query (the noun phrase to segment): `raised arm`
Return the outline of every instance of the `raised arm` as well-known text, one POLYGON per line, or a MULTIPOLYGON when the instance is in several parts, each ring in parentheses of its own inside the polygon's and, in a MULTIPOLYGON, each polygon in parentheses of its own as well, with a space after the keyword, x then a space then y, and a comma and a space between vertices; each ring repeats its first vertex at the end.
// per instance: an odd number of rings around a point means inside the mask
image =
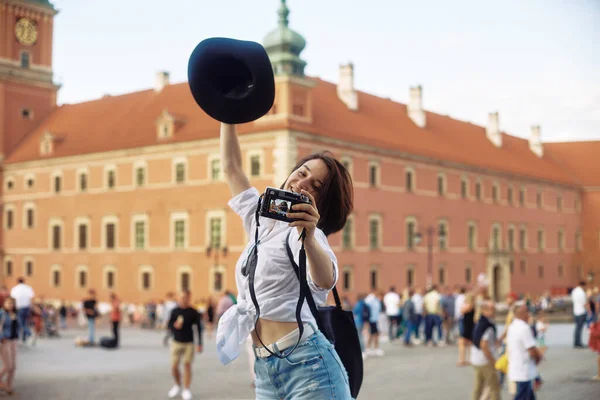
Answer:
POLYGON ((243 170, 242 157, 241 150, 237 136, 235 125, 221 123, 220 134, 220 144, 221 160, 223 171, 233 197, 243 192, 251 187, 248 179, 243 170))

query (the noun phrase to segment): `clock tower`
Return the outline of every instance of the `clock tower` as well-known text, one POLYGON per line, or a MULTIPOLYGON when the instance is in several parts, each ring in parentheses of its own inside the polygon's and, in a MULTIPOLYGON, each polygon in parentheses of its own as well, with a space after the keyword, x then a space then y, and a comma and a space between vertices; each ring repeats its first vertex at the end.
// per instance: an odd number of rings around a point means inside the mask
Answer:
POLYGON ((25 135, 35 128, 55 108, 58 86, 53 82, 52 59, 53 21, 57 11, 49 0, 0 0, 0 161, 7 157, 15 148, 25 135))

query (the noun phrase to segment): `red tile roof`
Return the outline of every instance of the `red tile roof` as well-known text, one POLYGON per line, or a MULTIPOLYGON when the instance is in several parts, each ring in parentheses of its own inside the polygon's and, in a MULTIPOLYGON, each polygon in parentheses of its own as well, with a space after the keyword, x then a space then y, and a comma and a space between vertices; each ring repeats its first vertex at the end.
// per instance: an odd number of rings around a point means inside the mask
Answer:
POLYGON ((600 141, 584 141, 580 142, 548 143, 544 145, 546 153, 551 158, 562 168, 575 175, 583 186, 591 187, 589 186, 600 187, 600 141))
MULTIPOLYGON (((486 137, 485 128, 427 111, 427 126, 422 130, 409 119, 406 105, 361 92, 359 94, 359 110, 350 111, 337 97, 336 85, 319 79, 314 79, 316 85, 313 90, 313 124, 307 124, 291 121, 263 124, 245 124, 239 128, 240 134, 287 128, 357 143, 377 146, 445 161, 459 163, 534 178, 569 184, 577 184, 575 177, 546 155, 541 159, 529 150, 528 141, 504 134, 502 148, 497 148, 486 137)), ((118 96, 106 96, 97 100, 60 107, 36 129, 28 135, 18 147, 6 160, 7 164, 16 163, 50 157, 61 157, 154 145, 163 143, 156 135, 156 121, 165 109, 185 122, 176 129, 175 136, 163 142, 180 142, 218 137, 218 123, 206 115, 195 103, 186 83, 167 85, 160 93, 149 90, 118 96), (55 145, 52 156, 39 156, 40 137, 46 130, 64 139, 55 145)))

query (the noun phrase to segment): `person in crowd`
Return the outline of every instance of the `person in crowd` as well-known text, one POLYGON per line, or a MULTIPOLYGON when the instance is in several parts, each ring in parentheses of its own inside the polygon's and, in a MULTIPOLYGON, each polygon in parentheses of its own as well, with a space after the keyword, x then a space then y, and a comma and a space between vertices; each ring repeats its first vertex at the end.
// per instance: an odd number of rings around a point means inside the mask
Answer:
POLYGON ((447 286, 444 291, 441 301, 442 313, 443 322, 442 327, 445 332, 445 343, 450 345, 453 341, 453 333, 455 329, 455 308, 456 298, 451 288, 447 286))
POLYGON ((212 338, 213 333, 214 329, 215 315, 215 306, 214 301, 212 297, 209 297, 207 305, 206 316, 206 322, 207 334, 209 338, 212 338))
POLYGON ((414 330, 415 341, 416 345, 420 343, 420 328, 423 323, 424 319, 424 310, 422 290, 421 288, 416 288, 412 297, 412 302, 414 307, 416 319, 414 330))
POLYGON ((67 328, 67 321, 68 311, 64 299, 62 299, 60 305, 59 311, 60 321, 60 329, 62 330, 66 330, 67 328))
POLYGON ((177 303, 175 300, 175 294, 172 292, 168 292, 166 295, 166 300, 164 304, 163 311, 162 319, 164 322, 165 335, 163 338, 163 344, 165 347, 168 346, 169 339, 171 335, 171 332, 168 326, 168 322, 170 321, 170 316, 173 310, 177 307, 177 303))
POLYGON ((257 398, 329 398, 350 399, 350 390, 345 369, 332 345, 318 328, 315 320, 306 302, 301 309, 303 333, 299 331, 296 315, 300 282, 290 261, 286 249, 289 244, 295 263, 299 265, 301 244, 305 247, 308 286, 317 305, 325 304, 329 292, 335 286, 338 276, 337 259, 328 243, 327 236, 342 229, 352 209, 353 193, 351 178, 344 165, 327 152, 310 155, 301 159, 282 185, 281 189, 305 195, 310 203, 294 204, 287 213, 290 223, 261 217, 256 214, 260 193, 250 183, 244 172, 240 146, 234 125, 221 124, 221 162, 232 196, 229 205, 242 219, 247 234, 251 238, 236 266, 236 282, 239 295, 237 304, 228 309, 218 321, 217 348, 221 363, 227 363, 239 356, 240 346, 251 331, 255 351, 256 391, 257 398), (289 360, 278 358, 270 353, 290 350, 299 340, 304 344, 294 350, 293 359, 319 357, 319 368, 307 368, 301 363, 291 364, 289 360), (277 388, 274 382, 283 382, 277 388), (259 305, 260 315, 257 310, 255 303, 259 305))
POLYGON ((363 332, 365 323, 369 322, 369 318, 370 314, 369 308, 365 302, 365 298, 364 294, 359 294, 355 305, 353 309, 353 314, 355 323, 359 338, 361 349, 363 353, 363 358, 367 358, 366 357, 365 345, 363 332))
POLYGON ((24 344, 31 335, 30 326, 31 311, 32 301, 35 296, 33 289, 25 283, 25 279, 21 276, 17 281, 18 283, 11 289, 10 296, 14 299, 20 324, 22 331, 22 340, 24 344))
POLYGON ((172 310, 168 324, 170 330, 173 338, 171 346, 171 366, 174 385, 168 392, 168 398, 175 398, 181 394, 182 400, 190 400, 193 398, 190 388, 192 377, 192 364, 194 357, 195 351, 199 353, 202 351, 202 327, 200 315, 190 302, 191 294, 189 290, 183 290, 177 307, 172 310), (179 366, 182 360, 183 362, 183 386, 179 366), (194 327, 196 327, 197 337, 197 343, 194 347, 194 327))
POLYGON ((596 322, 591 325, 590 329, 589 344, 589 348, 597 354, 597 374, 591 379, 594 381, 600 381, 600 322, 596 322))
POLYGON ((113 336, 117 347, 120 345, 120 335, 119 328, 120 322, 122 318, 121 311, 121 303, 115 293, 111 293, 110 298, 111 312, 110 316, 111 320, 113 336))
POLYGON ((443 345, 443 336, 441 332, 442 319, 441 316, 442 311, 441 306, 441 296, 437 289, 437 285, 433 285, 423 298, 425 321, 425 344, 430 347, 432 347, 438 344, 443 345), (438 332, 437 343, 433 336, 434 330, 438 332))
POLYGON ((574 348, 583 348, 585 347, 582 342, 582 333, 586 320, 587 314, 589 311, 589 305, 585 290, 586 282, 584 281, 580 281, 578 286, 573 289, 571 293, 571 298, 573 306, 573 313, 575 321, 574 344, 574 348))
POLYGON ((385 307, 385 311, 388 321, 388 337, 390 342, 395 340, 400 329, 400 324, 401 318, 400 311, 401 299, 394 286, 392 286, 389 291, 384 297, 383 300, 385 307))
POLYGON ((369 309, 369 335, 366 353, 368 355, 372 354, 378 356, 383 356, 385 352, 380 348, 379 333, 380 333, 379 326, 379 317, 382 311, 382 298, 373 290, 365 299, 365 303, 369 309))
POLYGON ((95 342, 96 319, 97 319, 99 315, 97 308, 96 292, 93 288, 88 291, 88 296, 83 302, 83 312, 87 319, 88 327, 88 344, 92 346, 95 342))
POLYGON ((456 365, 460 367, 469 365, 469 354, 472 341, 472 335, 475 324, 474 320, 475 312, 475 298, 472 292, 468 292, 465 296, 461 310, 462 319, 461 330, 458 349, 459 351, 459 359, 456 365))
POLYGON ((500 399, 500 387, 497 374, 495 369, 496 357, 497 330, 494 322, 495 312, 495 306, 492 301, 484 300, 481 306, 481 314, 473 332, 470 361, 475 371, 475 382, 472 396, 472 400, 479 400, 487 387, 489 400, 496 400, 500 399))
POLYGON ((406 324, 406 328, 404 336, 404 344, 407 348, 412 346, 412 337, 415 331, 417 324, 417 316, 414 304, 412 299, 414 294, 414 289, 409 289, 406 296, 403 306, 403 319, 406 324))
POLYGON ((598 311, 596 307, 597 302, 592 288, 591 287, 587 289, 586 294, 588 301, 587 309, 588 311, 587 315, 586 324, 587 328, 589 329, 592 323, 596 322, 597 318, 598 311))
POLYGON ((0 349, 3 367, 0 373, 0 389, 4 390, 8 395, 13 395, 13 385, 16 369, 17 347, 17 343, 19 336, 19 332, 22 328, 21 324, 21 320, 18 316, 18 311, 15 305, 15 300, 8 296, 4 302, 3 309, 0 309, 0 349))

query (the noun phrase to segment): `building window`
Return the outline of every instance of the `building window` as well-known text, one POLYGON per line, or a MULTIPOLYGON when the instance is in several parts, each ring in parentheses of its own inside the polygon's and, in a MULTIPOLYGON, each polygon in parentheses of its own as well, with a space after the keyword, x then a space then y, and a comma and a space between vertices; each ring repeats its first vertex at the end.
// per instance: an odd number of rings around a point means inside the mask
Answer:
POLYGON ((5 269, 6 275, 7 277, 11 277, 13 274, 13 265, 12 260, 7 260, 5 264, 5 269))
POLYGON ((526 197, 525 193, 525 189, 523 188, 521 188, 519 192, 519 202, 520 206, 524 206, 525 204, 525 197, 526 197))
POLYGON ((527 243, 526 242, 527 237, 527 233, 525 229, 523 228, 521 228, 519 234, 519 248, 521 251, 525 251, 527 243))
POLYGON ((88 245, 88 237, 87 239, 88 233, 88 225, 86 224, 79 224, 78 229, 79 237, 78 246, 80 250, 82 250, 87 249, 88 245))
POLYGON ((559 194, 557 197, 557 211, 562 211, 563 201, 562 196, 559 194))
POLYGON ((497 225, 492 228, 492 249, 497 252, 500 248, 500 229, 497 225))
POLYGON ((445 177, 442 175, 438 175, 437 180, 437 187, 438 195, 440 196, 444 196, 445 194, 445 177))
POLYGON ((112 169, 107 171, 107 188, 111 189, 114 188, 115 184, 115 170, 112 169))
POLYGON ((407 248, 410 250, 414 250, 415 246, 415 241, 416 229, 415 222, 409 220, 406 224, 406 228, 407 248))
POLYGON ((136 183, 137 187, 141 187, 144 186, 145 182, 145 168, 143 167, 137 167, 136 170, 136 183))
POLYGON ((341 162, 344 167, 348 172, 351 176, 353 167, 352 159, 348 156, 345 156, 341 158, 341 162))
POLYGON ((221 240, 222 242, 222 218, 218 217, 210 218, 210 243, 211 247, 215 248, 220 249, 222 245, 221 240))
POLYGON ((409 266, 406 271, 406 278, 407 286, 409 286, 410 287, 414 285, 414 268, 411 266, 409 266))
POLYGON ((538 191, 536 194, 536 201, 537 207, 541 209, 543 205, 542 202, 542 193, 538 191))
POLYGON ((544 267, 543 265, 539 265, 538 268, 538 277, 540 278, 544 278, 544 267))
POLYGON ((405 173, 405 180, 406 192, 410 192, 409 193, 414 191, 414 171, 410 170, 406 170, 405 173))
POLYGON ((371 217, 369 221, 369 241, 371 250, 375 250, 379 248, 381 243, 380 242, 380 220, 375 217, 371 217))
POLYGON ((352 286, 352 270, 350 267, 346 267, 345 269, 344 267, 343 278, 343 287, 344 291, 348 291, 351 290, 352 286))
POLYGON ((52 281, 53 287, 57 288, 60 287, 61 283, 61 273, 60 269, 57 268, 52 270, 52 281))
POLYGON ((26 183, 28 189, 29 189, 33 188, 34 184, 34 179, 32 178, 27 178, 26 183))
POLYGON ((134 227, 135 225, 135 248, 138 249, 144 249, 145 247, 145 221, 136 221, 134 227))
POLYGON ((185 182, 185 163, 182 162, 178 162, 175 167, 176 173, 176 183, 181 183, 185 182))
POLYGON ((210 162, 211 178, 213 181, 220 180, 221 178, 221 166, 220 159, 216 158, 217 159, 214 159, 210 162))
POLYGON ((559 252, 564 250, 564 232, 561 228, 558 232, 558 237, 557 239, 559 252))
POLYGON ((509 269, 511 276, 514 272, 514 262, 515 261, 511 260, 509 262, 509 269))
POLYGON ((438 239, 439 249, 442 250, 447 250, 448 236, 447 221, 443 221, 438 223, 438 234, 439 232, 438 239))
POLYGON ((224 272, 222 268, 215 268, 213 271, 213 292, 222 292, 224 288, 224 272))
POLYGON ((31 261, 26 261, 25 266, 25 274, 28 278, 29 277, 33 276, 33 262, 31 261))
POLYGON ((440 265, 438 272, 439 283, 440 285, 444 285, 445 283, 445 267, 444 265, 440 265))
POLYGON ((87 189, 87 174, 85 173, 81 173, 79 176, 79 188, 81 192, 85 192, 87 189))
POLYGON ((54 192, 57 194, 61 192, 61 188, 62 178, 59 176, 55 176, 54 179, 54 192))
POLYGON ((20 58, 21 64, 21 68, 27 69, 30 68, 30 60, 31 62, 30 53, 27 51, 21 51, 20 58))
POLYGON ((250 156, 250 176, 253 177, 259 177, 261 174, 261 159, 260 155, 256 154, 250 156))
POLYGON ((476 246, 476 225, 472 223, 468 225, 468 249, 472 251, 475 250, 476 246))
POLYGON ((564 269, 563 264, 559 264, 558 267, 558 275, 559 277, 563 277, 564 273, 564 269))
POLYGON ((494 184, 492 187, 492 196, 493 202, 497 203, 499 200, 499 189, 497 184, 494 184))
POLYGON ((106 243, 106 249, 114 249, 116 244, 115 235, 116 237, 116 227, 115 223, 110 222, 112 223, 108 223, 105 225, 106 243))
POLYGON ((508 231, 508 250, 512 252, 513 250, 514 252, 514 230, 511 226, 508 231))
POLYGON ((351 249, 352 247, 352 233, 353 223, 352 219, 348 218, 342 232, 342 248, 345 249, 351 249))
POLYGON ((14 211, 11 209, 7 209, 6 212, 6 229, 9 230, 13 228, 14 220, 14 211))
POLYGON ((378 287, 378 281, 379 279, 378 275, 378 271, 376 268, 372 268, 370 272, 370 289, 372 290, 376 290, 378 287))
POLYGON ((509 187, 507 190, 507 200, 509 205, 513 205, 513 191, 512 187, 509 187))
POLYGON ((520 271, 522 275, 525 275, 526 273, 526 262, 525 260, 521 260, 520 263, 520 271))
POLYGON ((29 108, 24 108, 22 109, 21 110, 21 116, 23 119, 32 120, 33 118, 33 110, 32 110, 29 108))
POLYGON ((87 285, 87 272, 84 270, 82 269, 78 271, 78 282, 79 288, 85 288, 87 285))
POLYGON ((189 272, 182 272, 180 275, 180 287, 182 291, 190 290, 190 276, 189 272))
POLYGON ((106 271, 106 285, 107 289, 113 289, 115 285, 115 275, 114 271, 110 270, 108 271, 106 271))
POLYGON ((379 165, 375 163, 370 163, 369 168, 369 183, 370 187, 377 187, 379 184, 379 165))
POLYGON ((174 247, 177 248, 184 248, 185 246, 185 220, 175 220, 174 223, 174 247))
POLYGON ((147 271, 144 271, 142 274, 142 289, 145 290, 149 290, 151 287, 152 283, 152 279, 151 272, 147 271))
POLYGON ((577 229, 575 237, 576 251, 581 251, 582 249, 582 241, 581 232, 578 230, 577 229))
POLYGON ((56 225, 52 226, 52 249, 55 250, 60 250, 61 248, 61 226, 59 225, 56 225))
POLYGON ((6 183, 7 190, 12 190, 14 187, 14 180, 11 178, 9 178, 6 183))
POLYGON ((475 187, 475 195, 477 200, 481 200, 482 196, 481 195, 481 184, 480 182, 476 182, 475 187))
POLYGON ((544 240, 544 231, 541 229, 539 229, 537 234, 538 244, 538 251, 543 253, 545 245, 544 240))
POLYGON ((467 284, 471 283, 472 277, 472 270, 471 266, 467 265, 465 269, 465 281, 467 284))
POLYGON ((464 199, 466 199, 468 195, 468 180, 465 178, 464 177, 461 181, 461 197, 464 199))

